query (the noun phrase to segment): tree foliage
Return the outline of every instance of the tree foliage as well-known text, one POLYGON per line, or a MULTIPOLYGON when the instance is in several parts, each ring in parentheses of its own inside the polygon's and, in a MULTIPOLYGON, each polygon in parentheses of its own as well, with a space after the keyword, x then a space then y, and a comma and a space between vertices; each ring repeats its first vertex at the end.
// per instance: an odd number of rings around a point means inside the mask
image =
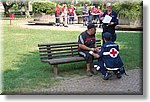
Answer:
POLYGON ((54 14, 55 8, 56 3, 52 2, 34 2, 33 5, 33 12, 36 13, 43 13, 50 14, 54 14))
MULTIPOLYGON (((82 12, 83 6, 85 3, 89 5, 89 6, 92 5, 100 6, 102 11, 106 10, 105 9, 104 2, 104 0, 99 0, 99 2, 92 3, 91 0, 78 0, 78 2, 76 3, 72 2, 68 0, 69 1, 62 0, 65 2, 63 2, 60 0, 54 0, 52 1, 56 1, 58 2, 55 3, 50 1, 46 2, 33 2, 32 5, 33 9, 33 13, 39 13, 54 14, 55 8, 56 3, 63 5, 61 4, 66 3, 69 7, 72 3, 76 7, 76 11, 77 15, 82 15, 82 12)), ((117 12, 119 17, 124 18, 125 18, 129 19, 133 21, 137 20, 142 19, 143 15, 143 3, 142 1, 138 2, 133 2, 125 1, 123 2, 115 2, 113 3, 113 7, 114 11, 116 11, 117 12)), ((2 0, 4 8, 5 8, 5 14, 9 15, 10 11, 10 9, 14 9, 12 10, 16 11, 20 9, 22 8, 20 7, 23 7, 27 9, 27 4, 29 0, 27 0, 24 2, 22 2, 22 0, 19 1, 21 2, 14 2, 15 0, 13 2, 9 0, 2 0)))
POLYGON ((141 19, 143 14, 143 2, 131 2, 133 3, 126 1, 128 2, 117 2, 113 4, 113 9, 118 13, 119 17, 124 17, 134 21, 134 20, 141 19))

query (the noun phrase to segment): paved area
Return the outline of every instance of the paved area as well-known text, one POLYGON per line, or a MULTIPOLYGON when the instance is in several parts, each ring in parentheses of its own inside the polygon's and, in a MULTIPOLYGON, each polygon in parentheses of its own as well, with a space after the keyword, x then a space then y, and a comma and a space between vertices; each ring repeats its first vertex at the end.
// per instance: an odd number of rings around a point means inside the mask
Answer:
POLYGON ((128 95, 142 95, 143 93, 143 70, 141 69, 136 69, 132 70, 126 71, 129 76, 123 75, 121 79, 117 79, 115 75, 114 75, 108 80, 103 80, 101 74, 96 75, 92 77, 82 76, 77 76, 72 78, 58 77, 57 78, 61 79, 61 81, 52 87, 46 89, 42 89, 37 93, 44 94, 72 94, 79 95, 77 94, 92 95, 128 95))
MULTIPOLYGON (((41 25, 36 25, 33 23, 28 23, 26 20, 26 22, 18 24, 18 26, 25 27, 23 28, 37 29, 46 29, 55 30, 59 30, 63 31, 61 30, 66 31, 84 31, 88 28, 85 26, 82 25, 84 24, 78 24, 68 25, 68 27, 59 26, 47 25, 49 24, 45 25, 47 24, 43 25, 45 24, 41 25)), ((97 32, 102 32, 102 28, 98 28, 97 26, 97 32)), ((117 31, 116 29, 116 32, 130 32, 128 31, 117 31)), ((142 32, 140 31, 129 31, 132 32, 142 32)))

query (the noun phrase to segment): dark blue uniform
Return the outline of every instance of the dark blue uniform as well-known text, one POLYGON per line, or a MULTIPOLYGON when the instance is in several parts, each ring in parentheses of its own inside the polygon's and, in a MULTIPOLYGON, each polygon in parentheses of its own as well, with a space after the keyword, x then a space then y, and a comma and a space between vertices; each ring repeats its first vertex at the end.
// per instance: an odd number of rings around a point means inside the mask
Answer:
POLYGON ((119 46, 113 42, 111 41, 109 41, 105 43, 101 48, 100 52, 98 53, 100 57, 100 58, 97 64, 98 65, 100 69, 99 69, 102 74, 105 75, 107 71, 106 68, 106 67, 109 68, 119 68, 123 66, 123 63, 119 55, 119 46))
POLYGON ((112 17, 111 22, 115 23, 112 25, 108 25, 107 23, 103 23, 103 27, 102 25, 103 28, 102 37, 103 40, 103 33, 108 32, 112 34, 112 40, 113 42, 116 41, 115 27, 117 24, 118 26, 118 20, 117 13, 113 11, 109 14, 107 12, 106 10, 102 16, 103 17, 105 17, 105 15, 108 15, 112 17))

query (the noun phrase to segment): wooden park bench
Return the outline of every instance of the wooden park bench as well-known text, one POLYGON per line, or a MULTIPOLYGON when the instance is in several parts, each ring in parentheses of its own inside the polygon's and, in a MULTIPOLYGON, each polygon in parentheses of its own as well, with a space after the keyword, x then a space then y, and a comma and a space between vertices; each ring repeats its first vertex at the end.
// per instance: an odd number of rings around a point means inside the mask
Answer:
MULTIPOLYGON (((41 62, 50 63, 48 64, 53 65, 53 71, 57 76, 58 72, 58 64, 62 64, 74 62, 84 61, 84 58, 80 56, 79 57, 78 50, 78 42, 66 42, 64 43, 60 43, 44 44, 38 44, 40 56, 41 62)), ((96 40, 97 47, 101 47, 101 42, 100 40, 96 40)))

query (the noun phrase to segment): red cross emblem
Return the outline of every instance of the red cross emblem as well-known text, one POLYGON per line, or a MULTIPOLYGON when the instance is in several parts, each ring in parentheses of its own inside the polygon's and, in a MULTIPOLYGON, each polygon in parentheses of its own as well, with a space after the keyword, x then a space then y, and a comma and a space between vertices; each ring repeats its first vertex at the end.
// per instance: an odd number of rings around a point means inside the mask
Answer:
POLYGON ((112 48, 109 52, 111 57, 115 58, 116 57, 118 56, 119 52, 114 48, 112 48))

